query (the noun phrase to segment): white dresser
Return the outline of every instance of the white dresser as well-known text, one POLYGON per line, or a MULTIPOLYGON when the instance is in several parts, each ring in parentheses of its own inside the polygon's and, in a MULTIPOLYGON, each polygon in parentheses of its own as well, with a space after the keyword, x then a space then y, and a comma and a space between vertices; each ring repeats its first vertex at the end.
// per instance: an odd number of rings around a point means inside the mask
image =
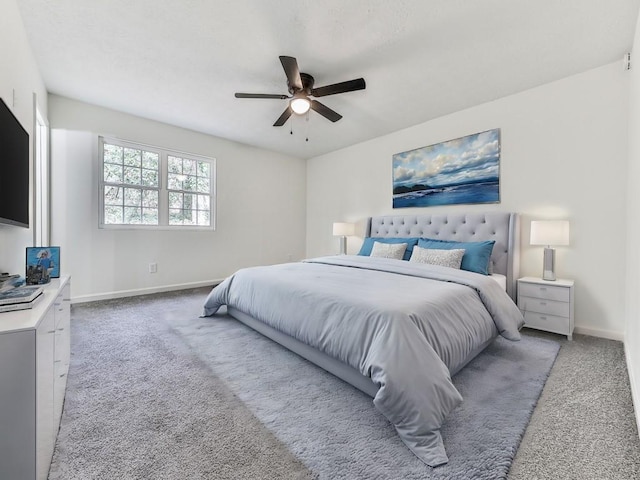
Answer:
POLYGON ((571 340, 574 327, 574 281, 561 279, 554 281, 547 281, 534 277, 518 278, 517 303, 524 317, 526 327, 542 330, 565 335, 571 340))
POLYGON ((61 416, 64 399, 70 356, 70 281, 69 276, 53 280, 46 285, 43 294, 32 309, 0 313, 0 479, 43 480, 47 478, 61 416))

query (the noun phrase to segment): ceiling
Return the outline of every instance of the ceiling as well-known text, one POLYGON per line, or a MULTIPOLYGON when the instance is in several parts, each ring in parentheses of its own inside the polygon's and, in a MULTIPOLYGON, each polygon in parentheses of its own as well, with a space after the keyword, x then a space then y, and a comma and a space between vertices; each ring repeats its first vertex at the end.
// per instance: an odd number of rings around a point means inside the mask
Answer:
POLYGON ((48 92, 301 158, 310 158, 615 61, 631 49, 640 0, 276 0, 17 0, 32 47, 48 92), (308 118, 295 116, 281 128, 271 126, 287 106, 287 100, 234 98, 234 92, 267 93, 288 93, 279 55, 296 56, 301 71, 314 75, 316 87, 361 77, 367 81, 365 90, 324 97, 319 100, 345 117, 334 124, 313 111, 308 118))

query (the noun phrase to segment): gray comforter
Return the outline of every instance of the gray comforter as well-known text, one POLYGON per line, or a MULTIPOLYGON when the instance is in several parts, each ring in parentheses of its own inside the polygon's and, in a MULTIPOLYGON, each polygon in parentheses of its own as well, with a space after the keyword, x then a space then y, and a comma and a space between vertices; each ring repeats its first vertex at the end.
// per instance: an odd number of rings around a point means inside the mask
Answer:
POLYGON ((450 373, 466 363, 470 355, 498 333, 511 340, 519 340, 523 319, 519 309, 495 281, 485 276, 460 270, 394 260, 357 256, 332 256, 307 260, 302 262, 239 270, 211 291, 204 305, 204 316, 212 315, 223 305, 231 306, 357 369, 380 387, 373 403, 395 427, 401 439, 426 465, 437 466, 448 461, 439 430, 446 416, 461 403, 462 397, 451 382, 450 373))

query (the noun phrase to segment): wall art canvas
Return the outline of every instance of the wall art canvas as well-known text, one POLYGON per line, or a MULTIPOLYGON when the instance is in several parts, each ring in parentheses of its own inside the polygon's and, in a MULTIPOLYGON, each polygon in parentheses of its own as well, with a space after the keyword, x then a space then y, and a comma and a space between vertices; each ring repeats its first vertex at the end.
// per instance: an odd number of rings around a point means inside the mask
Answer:
POLYGON ((58 278, 60 275, 60 247, 49 246, 47 247, 26 247, 26 283, 30 285, 44 284, 49 282, 51 278, 58 278))
POLYGON ((493 129, 452 140, 393 155, 393 208, 421 207, 460 204, 500 203, 499 171, 500 165, 500 129, 493 129))

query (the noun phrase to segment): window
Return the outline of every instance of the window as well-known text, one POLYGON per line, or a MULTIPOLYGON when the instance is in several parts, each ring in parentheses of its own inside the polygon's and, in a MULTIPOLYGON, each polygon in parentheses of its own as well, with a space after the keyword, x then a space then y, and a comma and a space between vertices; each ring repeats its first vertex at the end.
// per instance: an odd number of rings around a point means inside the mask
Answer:
POLYGON ((100 193, 101 227, 154 228, 191 228, 214 229, 215 183, 215 159, 169 151, 159 148, 118 140, 100 137, 100 151, 102 178, 100 184, 100 193))
POLYGON ((49 178, 50 174, 49 163, 49 149, 48 145, 49 137, 49 132, 47 123, 34 99, 36 121, 34 130, 35 136, 34 157, 35 161, 34 176, 35 187, 34 214, 34 246, 45 246, 50 245, 50 209, 49 186, 50 182, 49 178))

